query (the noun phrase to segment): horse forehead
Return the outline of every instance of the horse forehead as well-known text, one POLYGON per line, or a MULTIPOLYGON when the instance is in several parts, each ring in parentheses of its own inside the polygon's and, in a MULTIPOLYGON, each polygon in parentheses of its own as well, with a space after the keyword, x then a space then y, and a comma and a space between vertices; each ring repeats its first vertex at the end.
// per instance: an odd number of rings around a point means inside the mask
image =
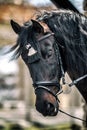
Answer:
POLYGON ((24 26, 27 27, 32 26, 32 21, 28 21, 24 23, 24 26))

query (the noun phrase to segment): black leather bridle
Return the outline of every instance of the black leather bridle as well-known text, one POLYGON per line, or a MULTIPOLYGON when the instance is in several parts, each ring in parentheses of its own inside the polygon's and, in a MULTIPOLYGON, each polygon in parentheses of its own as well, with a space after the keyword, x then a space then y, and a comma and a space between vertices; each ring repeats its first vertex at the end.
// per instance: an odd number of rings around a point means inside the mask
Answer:
MULTIPOLYGON (((86 78, 87 78, 87 74, 84 75, 78 78, 70 83, 66 83, 65 78, 65 74, 62 61, 60 52, 59 47, 58 43, 57 45, 56 43, 57 49, 58 50, 56 50, 58 54, 57 53, 57 57, 59 61, 57 62, 59 62, 58 65, 60 65, 61 73, 61 75, 62 83, 63 84, 61 85, 60 85, 58 81, 39 81, 41 82, 37 81, 39 82, 34 82, 33 84, 35 91, 36 94, 37 90, 42 89, 46 90, 48 92, 54 96, 58 102, 60 102, 57 96, 58 95, 62 93, 63 92, 62 87, 62 85, 63 85, 68 85, 68 87, 73 87, 71 86, 75 85, 82 80, 86 78), (51 86, 56 86, 58 88, 58 92, 57 93, 53 93, 50 89, 51 86)), ((82 121, 87 122, 87 121, 79 118, 71 115, 59 109, 59 111, 71 117, 82 121)), ((55 38, 54 33, 49 33, 51 34, 48 34, 42 37, 38 40, 39 42, 53 35, 55 38)))
MULTIPOLYGON (((59 48, 60 44, 59 45, 56 43, 55 42, 56 46, 56 50, 54 51, 57 51, 56 57, 58 58, 58 65, 60 65, 61 73, 61 75, 62 83, 63 84, 61 85, 60 85, 58 81, 39 81, 41 82, 37 81, 39 82, 34 82, 33 84, 35 91, 35 92, 40 89, 43 89, 49 92, 50 93, 59 101, 57 97, 57 95, 61 94, 63 92, 62 87, 62 85, 63 85, 68 85, 68 87, 73 87, 71 86, 75 85, 82 80, 86 78, 87 78, 87 74, 84 75, 78 78, 70 83, 66 83, 65 78, 65 74, 64 70, 61 56, 59 48), (51 89, 46 86, 52 87, 50 86, 56 86, 58 88, 58 92, 55 94, 50 90, 51 89)), ((39 42, 45 39, 51 37, 49 36, 54 36, 55 37, 54 33, 50 33, 42 37, 38 40, 39 42)))
MULTIPOLYGON (((48 92, 54 96, 58 102, 60 102, 57 96, 58 95, 61 93, 62 93, 62 89, 61 86, 58 81, 37 81, 39 82, 34 82, 33 85, 35 90, 35 94, 37 90, 42 89, 46 90, 48 92), (50 88, 51 87, 53 86, 56 86, 58 89, 57 93, 53 93, 50 88)), ((60 54, 59 49, 60 48, 56 48, 55 52, 56 50, 57 52, 55 54, 58 59, 58 66, 60 64, 61 73, 62 75, 62 79, 64 80, 63 76, 64 78, 64 73, 63 69, 62 65, 63 67, 60 54), (58 54, 58 55, 57 56, 57 54, 58 54)), ((38 40, 39 42, 44 40, 45 39, 46 39, 51 36, 54 36, 54 33, 50 33, 42 37, 38 40)), ((56 46, 57 46, 57 45, 56 44, 56 46)))

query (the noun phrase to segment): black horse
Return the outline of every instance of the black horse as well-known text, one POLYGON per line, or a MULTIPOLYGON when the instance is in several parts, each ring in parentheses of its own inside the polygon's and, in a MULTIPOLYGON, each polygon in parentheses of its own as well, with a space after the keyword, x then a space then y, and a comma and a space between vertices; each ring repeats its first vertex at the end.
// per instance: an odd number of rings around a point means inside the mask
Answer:
MULTIPOLYGON (((10 51, 15 50, 14 54, 13 59, 17 58, 21 55, 24 61, 28 67, 30 71, 31 76, 33 80, 33 85, 35 89, 36 97, 36 109, 45 116, 54 116, 58 113, 59 105, 59 101, 57 97, 57 93, 59 92, 61 88, 60 82, 61 76, 63 80, 63 83, 65 83, 64 78, 64 73, 67 72, 72 80, 78 79, 78 78, 87 74, 87 42, 86 44, 87 38, 87 19, 86 17, 76 13, 70 11, 62 10, 61 10, 56 12, 54 11, 50 13, 51 12, 45 12, 38 17, 37 20, 45 22, 48 26, 49 27, 49 31, 44 33, 44 29, 42 25, 38 22, 34 20, 24 23, 24 26, 20 26, 20 25, 13 21, 11 21, 11 23, 13 30, 17 33, 19 37, 18 36, 17 44, 12 47, 10 51)), ((82 78, 84 79, 79 82, 78 81, 76 86, 84 98, 87 103, 87 78, 82 78)))

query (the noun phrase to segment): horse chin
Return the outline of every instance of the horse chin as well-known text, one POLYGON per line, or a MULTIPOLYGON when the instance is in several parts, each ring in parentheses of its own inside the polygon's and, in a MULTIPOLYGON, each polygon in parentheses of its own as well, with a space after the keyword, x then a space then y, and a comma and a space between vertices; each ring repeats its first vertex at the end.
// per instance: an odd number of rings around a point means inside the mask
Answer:
POLYGON ((56 116, 58 113, 58 109, 55 108, 55 111, 49 114, 48 116, 56 116))
POLYGON ((47 116, 56 116, 58 113, 58 108, 55 108, 54 112, 50 112, 50 109, 47 113, 43 112, 42 115, 46 117, 47 116))
POLYGON ((42 114, 44 116, 56 116, 58 112, 59 106, 57 99, 55 98, 56 97, 42 89, 41 90, 36 92, 36 102, 35 107, 36 105, 36 110, 42 114))
MULTIPOLYGON (((57 104, 57 107, 56 105, 54 109, 48 108, 45 109, 45 105, 43 108, 40 108, 40 104, 38 108, 38 106, 36 106, 36 110, 42 114, 42 115, 46 117, 47 116, 56 116, 58 114, 58 110, 59 106, 57 104)), ((41 104, 41 106, 42 106, 42 105, 41 104)))

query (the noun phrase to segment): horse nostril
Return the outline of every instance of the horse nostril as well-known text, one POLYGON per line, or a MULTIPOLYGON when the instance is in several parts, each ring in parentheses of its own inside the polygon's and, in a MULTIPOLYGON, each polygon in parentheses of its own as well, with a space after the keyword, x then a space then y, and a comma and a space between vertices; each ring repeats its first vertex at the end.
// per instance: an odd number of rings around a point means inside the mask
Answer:
POLYGON ((38 111, 44 115, 45 116, 56 116, 58 112, 58 107, 57 109, 58 106, 47 101, 43 101, 45 102, 41 102, 41 104, 36 104, 36 107, 37 111, 38 111))
POLYGON ((47 103, 46 110, 48 113, 49 114, 53 112, 54 112, 55 108, 53 104, 51 103, 47 103))

